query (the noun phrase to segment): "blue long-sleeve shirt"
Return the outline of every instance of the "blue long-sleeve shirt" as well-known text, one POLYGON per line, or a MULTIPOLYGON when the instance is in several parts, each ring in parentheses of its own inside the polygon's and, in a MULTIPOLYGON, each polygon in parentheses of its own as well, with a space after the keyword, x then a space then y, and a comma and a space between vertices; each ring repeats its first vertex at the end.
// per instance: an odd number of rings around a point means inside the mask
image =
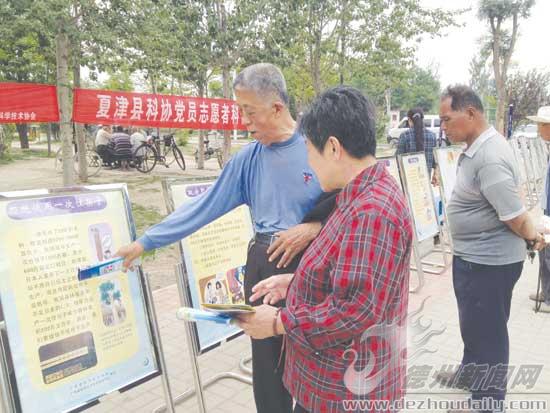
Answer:
POLYGON ((138 240, 146 251, 173 243, 187 236, 240 205, 245 204, 250 206, 256 232, 267 233, 285 230, 301 222, 305 215, 315 204, 321 192, 318 180, 308 164, 305 142, 299 133, 295 132, 289 140, 265 146, 255 141, 246 146, 230 160, 215 183, 201 196, 183 204, 160 223, 151 227, 138 240))

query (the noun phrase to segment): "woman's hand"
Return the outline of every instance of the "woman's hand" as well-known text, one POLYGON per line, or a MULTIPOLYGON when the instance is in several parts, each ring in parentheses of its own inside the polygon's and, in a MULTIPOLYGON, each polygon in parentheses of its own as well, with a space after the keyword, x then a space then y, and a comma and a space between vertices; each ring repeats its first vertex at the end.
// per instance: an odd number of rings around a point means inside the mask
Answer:
POLYGON ((286 274, 274 275, 256 284, 252 289, 253 293, 250 298, 251 303, 264 297, 263 302, 265 304, 273 305, 286 298, 288 287, 294 275, 291 273, 286 274))

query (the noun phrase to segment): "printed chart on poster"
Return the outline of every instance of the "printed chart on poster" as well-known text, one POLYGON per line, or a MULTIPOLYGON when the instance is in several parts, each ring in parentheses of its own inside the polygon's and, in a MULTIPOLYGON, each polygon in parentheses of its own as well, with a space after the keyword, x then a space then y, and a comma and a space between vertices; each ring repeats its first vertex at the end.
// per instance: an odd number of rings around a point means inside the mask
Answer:
POLYGON ((458 164, 458 160, 462 152, 462 149, 455 147, 448 147, 442 148, 435 149, 435 155, 441 178, 440 184, 443 189, 444 200, 447 204, 450 200, 456 180, 456 173, 458 164))
POLYGON ((400 155, 399 157, 404 186, 415 225, 417 240, 420 242, 439 233, 439 229, 431 188, 430 178, 427 167, 424 153, 412 153, 414 154, 400 155))
MULTIPOLYGON (((200 310, 202 303, 215 304, 244 304, 244 278, 248 244, 254 233, 249 207, 243 205, 224 215, 181 241, 182 252, 187 274, 188 292, 191 306, 200 310)), ((240 332, 239 327, 203 322, 193 324, 199 351, 203 352, 240 332)), ((193 182, 174 181, 165 183, 165 189, 172 201, 175 208, 200 196, 212 185, 212 181, 193 182)))
POLYGON ((394 178, 401 189, 402 189, 402 187, 397 160, 395 157, 380 157, 382 158, 378 158, 378 161, 383 163, 392 177, 394 178))
POLYGON ((137 272, 130 271, 126 274, 119 271, 82 280, 78 279, 78 268, 94 264, 112 257, 118 248, 130 242, 133 229, 125 187, 119 185, 89 186, 86 190, 52 194, 46 190, 0 194, 0 297, 7 330, 11 358, 15 367, 15 379, 22 412, 58 413, 77 409, 105 394, 159 374, 157 355, 153 342, 141 279, 137 272))

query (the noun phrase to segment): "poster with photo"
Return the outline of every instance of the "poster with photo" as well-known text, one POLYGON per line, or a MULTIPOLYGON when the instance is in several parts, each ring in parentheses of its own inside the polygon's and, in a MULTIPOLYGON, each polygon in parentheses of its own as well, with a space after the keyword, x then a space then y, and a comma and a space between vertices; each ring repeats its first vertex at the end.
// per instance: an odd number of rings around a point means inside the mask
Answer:
POLYGON ((416 232, 417 241, 420 242, 434 236, 439 233, 439 228, 436 216, 431 186, 431 182, 427 167, 424 153, 411 153, 413 154, 400 155, 399 158, 401 175, 412 216, 414 221, 416 232))
POLYGON ((119 247, 132 241, 134 232, 125 188, 120 185, 86 186, 86 190, 52 194, 48 191, 34 191, 0 194, 0 297, 7 330, 11 358, 15 367, 14 375, 17 386, 17 396, 23 412, 57 413, 78 409, 101 396, 158 374, 158 363, 149 325, 149 314, 145 304, 142 283, 138 272, 117 272, 82 280, 78 280, 78 269, 110 258, 119 247))
MULTIPOLYGON (((181 241, 181 248, 187 274, 188 300, 193 308, 202 309, 201 304, 244 304, 244 279, 246 270, 245 266, 249 241, 253 238, 254 231, 249 208, 244 205, 233 210, 197 231, 181 241)), ((177 208, 187 201, 200 196, 211 186, 213 181, 168 181, 163 185, 169 209, 177 208)), ((193 329, 200 353, 204 352, 223 341, 236 335, 241 331, 238 327, 222 325, 205 322, 192 323, 193 329)))
POLYGON ((447 204, 451 199, 453 190, 456 180, 456 176, 459 157, 462 153, 462 149, 455 147, 448 147, 442 148, 435 149, 434 153, 439 170, 441 180, 440 184, 443 190, 444 200, 447 204))

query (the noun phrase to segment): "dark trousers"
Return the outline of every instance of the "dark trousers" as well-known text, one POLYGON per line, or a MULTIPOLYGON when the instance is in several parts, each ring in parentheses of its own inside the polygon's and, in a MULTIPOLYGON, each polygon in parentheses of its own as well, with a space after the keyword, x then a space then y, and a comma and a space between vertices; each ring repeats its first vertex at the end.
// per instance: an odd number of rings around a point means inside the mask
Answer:
POLYGON ((480 399, 484 397, 491 397, 496 400, 504 400, 507 382, 506 378, 509 360, 509 339, 507 325, 510 313, 512 293, 514 287, 522 272, 523 262, 497 266, 477 264, 466 261, 454 255, 453 260, 453 284, 458 306, 460 329, 464 346, 464 352, 462 362, 462 378, 468 378, 471 383, 472 399, 480 399), (495 374, 490 374, 492 366, 495 374))
POLYGON ((116 153, 113 148, 110 147, 106 145, 99 145, 96 147, 96 151, 101 158, 104 164, 110 165, 113 161, 114 162, 116 155, 116 153))
MULTIPOLYGON (((253 390, 256 406, 258 413, 292 413, 292 398, 282 383, 282 374, 284 366, 284 355, 281 359, 282 336, 258 340, 251 339, 252 347, 253 390), (278 365, 280 357, 282 362, 278 365)), ((263 298, 253 303, 249 302, 252 287, 259 282, 276 274, 293 273, 297 267, 300 257, 296 257, 287 268, 276 269, 278 260, 268 263, 267 249, 269 245, 255 241, 251 241, 248 252, 244 285, 246 302, 253 305, 261 305, 263 298)), ((280 302, 276 306, 284 306, 284 302, 280 302)))

